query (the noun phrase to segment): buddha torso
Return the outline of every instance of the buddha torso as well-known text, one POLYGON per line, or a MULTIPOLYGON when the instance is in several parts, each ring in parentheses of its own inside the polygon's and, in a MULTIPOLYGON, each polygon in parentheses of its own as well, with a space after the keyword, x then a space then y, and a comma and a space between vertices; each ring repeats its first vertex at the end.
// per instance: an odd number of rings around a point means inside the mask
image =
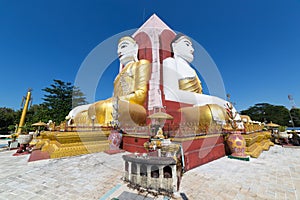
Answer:
POLYGON ((129 63, 120 73, 116 78, 114 82, 114 96, 122 96, 127 95, 134 92, 135 78, 136 73, 137 63, 129 63))
POLYGON ((124 68, 119 74, 116 78, 114 82, 114 96, 118 96, 120 99, 128 101, 132 103, 143 105, 146 99, 147 91, 147 86, 150 76, 150 70, 151 70, 149 61, 145 60, 140 60, 140 61, 127 64, 124 68))

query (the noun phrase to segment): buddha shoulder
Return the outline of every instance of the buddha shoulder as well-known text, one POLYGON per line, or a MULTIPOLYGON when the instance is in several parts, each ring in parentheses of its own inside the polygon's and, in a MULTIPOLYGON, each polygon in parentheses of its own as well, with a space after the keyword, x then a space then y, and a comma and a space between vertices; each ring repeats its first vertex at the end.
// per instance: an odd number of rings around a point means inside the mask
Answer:
POLYGON ((150 61, 143 59, 142 59, 138 61, 138 64, 141 65, 150 65, 150 61))

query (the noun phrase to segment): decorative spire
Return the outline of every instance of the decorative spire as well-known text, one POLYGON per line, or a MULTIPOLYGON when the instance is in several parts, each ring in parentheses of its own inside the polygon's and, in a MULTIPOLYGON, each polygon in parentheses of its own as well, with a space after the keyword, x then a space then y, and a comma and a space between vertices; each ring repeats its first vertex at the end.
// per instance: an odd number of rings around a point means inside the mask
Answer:
POLYGON ((157 29, 163 30, 167 29, 175 33, 175 32, 166 25, 156 14, 153 14, 140 28, 132 35, 134 36, 138 33, 143 31, 145 32, 149 32, 146 30, 157 29))

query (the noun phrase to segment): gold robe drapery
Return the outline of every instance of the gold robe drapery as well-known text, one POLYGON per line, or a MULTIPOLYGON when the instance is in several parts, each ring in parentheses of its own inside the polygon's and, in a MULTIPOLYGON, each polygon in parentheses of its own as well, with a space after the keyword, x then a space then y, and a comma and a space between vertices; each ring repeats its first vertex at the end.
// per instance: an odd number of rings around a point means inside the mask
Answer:
POLYGON ((193 92, 197 93, 202 94, 202 88, 201 83, 198 77, 196 76, 194 77, 189 77, 181 79, 177 82, 179 82, 179 89, 182 90, 186 91, 193 92))

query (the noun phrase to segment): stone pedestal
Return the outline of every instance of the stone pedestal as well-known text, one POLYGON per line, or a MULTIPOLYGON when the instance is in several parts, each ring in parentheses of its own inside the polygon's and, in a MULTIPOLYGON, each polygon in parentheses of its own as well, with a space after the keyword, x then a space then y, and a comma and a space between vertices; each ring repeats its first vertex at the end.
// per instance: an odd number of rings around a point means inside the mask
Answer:
POLYGON ((28 134, 29 135, 21 134, 20 134, 18 138, 18 142, 20 145, 15 155, 19 154, 28 153, 29 153, 29 150, 26 149, 28 148, 30 141, 31 141, 33 136, 28 134))
POLYGON ((123 137, 123 149, 126 151, 134 153, 134 152, 145 153, 148 151, 144 148, 144 143, 149 141, 149 136, 145 135, 140 135, 128 134, 124 134, 123 137))
MULTIPOLYGON (((91 153, 102 152, 109 149, 109 143, 107 138, 111 130, 109 129, 107 130, 103 128, 102 130, 86 131, 70 131, 66 132, 48 131, 42 132, 34 149, 39 149, 42 154, 46 152, 50 158, 59 158, 63 157, 74 156, 91 153)), ((35 154, 31 156, 30 160, 38 160, 39 157, 46 157, 43 155, 39 155, 37 151, 35 154)))
POLYGON ((222 157, 225 156, 225 151, 223 137, 221 134, 213 134, 211 135, 200 136, 192 137, 174 138, 173 137, 172 142, 176 142, 181 144, 183 149, 184 156, 185 170, 187 171, 194 168, 222 157))
POLYGON ((130 183, 134 187, 141 187, 145 189, 151 189, 156 191, 159 193, 172 193, 176 191, 177 187, 176 188, 177 181, 176 166, 176 162, 173 158, 169 157, 154 157, 148 156, 146 157, 141 154, 132 154, 130 155, 124 155, 123 158, 125 162, 124 179, 130 183))
MULTIPOLYGON (((198 136, 194 137, 190 137, 170 138, 172 142, 178 143, 182 145, 185 161, 185 170, 189 170, 193 168, 197 167, 201 165, 225 156, 225 151, 224 144, 223 135, 219 134, 212 134, 210 135, 198 136)), ((145 153, 147 152, 144 147, 144 143, 149 141, 149 136, 136 135, 128 134, 123 134, 123 149, 130 152, 134 152, 145 153)))

